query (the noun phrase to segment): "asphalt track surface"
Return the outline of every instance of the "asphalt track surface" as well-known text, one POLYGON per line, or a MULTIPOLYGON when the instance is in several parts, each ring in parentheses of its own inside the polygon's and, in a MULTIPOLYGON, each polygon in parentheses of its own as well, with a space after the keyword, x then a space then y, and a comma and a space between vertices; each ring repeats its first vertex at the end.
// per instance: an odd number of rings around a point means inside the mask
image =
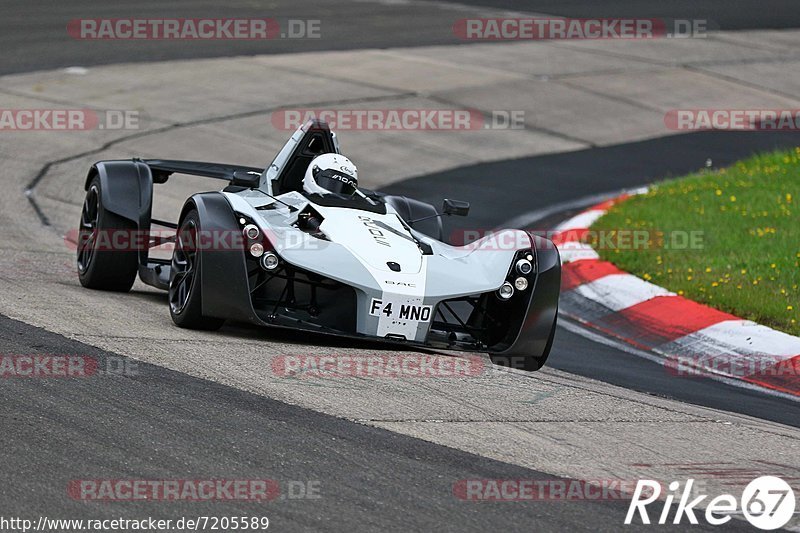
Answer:
POLYGON ((5 0, 0 21, 0 50, 4 51, 0 64, 0 74, 77 66, 243 55, 453 44, 464 43, 454 36, 452 28, 456 19, 482 15, 482 8, 496 8, 573 17, 595 18, 612 17, 624 18, 639 17, 674 19, 708 19, 712 29, 800 28, 800 4, 794 0, 738 0, 734 2, 715 0, 613 0, 603 1, 581 0, 464 0, 472 9, 455 8, 437 1, 385 2, 365 0, 276 0, 271 2, 240 0, 217 2, 192 0, 178 4, 153 1, 141 2, 130 0, 111 2, 76 0, 68 2, 51 2, 44 0, 5 0), (287 19, 324 21, 318 39, 272 39, 267 41, 227 40, 205 41, 91 41, 72 38, 67 34, 65 21, 88 18, 271 18, 279 21, 282 30, 287 30, 287 19))
MULTIPOLYGON (((623 522, 629 502, 465 502, 453 496, 454 479, 558 479, 552 476, 298 407, 163 368, 131 360, 0 316, 0 341, 8 352, 21 354, 40 353, 79 354, 95 359, 98 368, 127 368, 125 372, 49 380, 23 379, 4 380, 0 393, 0 417, 2 421, 0 489, 4 516, 66 518, 90 516, 94 519, 154 517, 160 519, 206 516, 268 516, 271 528, 280 531, 336 530, 341 531, 461 531, 518 530, 523 523, 540 530, 617 531, 623 522), (97 501, 82 501, 65 496, 72 481, 89 479, 259 479, 277 481, 280 495, 268 502, 225 502, 125 501, 112 505, 97 501), (315 498, 303 498, 300 486, 312 488, 315 498)), ((735 520, 728 525, 734 530, 747 530, 747 523, 735 520)), ((660 508, 654 508, 650 515, 659 516, 660 508)), ((643 531, 647 526, 628 526, 643 531)))
POLYGON ((411 12, 402 2, 396 4, 354 0, 332 1, 322 0, 277 0, 272 2, 240 0, 217 2, 193 0, 179 4, 155 1, 141 2, 129 0, 108 3, 85 0, 66 2, 48 2, 41 0, 12 0, 3 3, 3 18, 0 22, 0 49, 4 50, 0 74, 73 66, 84 66, 130 62, 141 62, 208 57, 305 52, 320 50, 340 50, 448 44, 459 43, 452 31, 453 22, 465 14, 433 4, 416 6, 411 12), (85 18, 270 18, 278 21, 284 34, 288 26, 287 19, 322 21, 319 38, 252 40, 176 41, 90 41, 71 38, 66 31, 66 21, 85 18))
MULTIPOLYGON (((439 203, 441 198, 456 195, 461 199, 472 202, 468 218, 444 218, 447 235, 459 229, 490 229, 531 212, 592 196, 642 186, 656 181, 679 176, 702 169, 710 159, 712 167, 720 168, 755 153, 800 145, 800 132, 737 132, 710 131, 666 136, 653 139, 616 145, 473 165, 409 179, 384 188, 387 193, 408 195, 431 203, 439 203)), ((572 213, 565 209, 555 215, 554 222, 568 218, 572 213)), ((546 220, 538 222, 532 229, 549 230, 546 220)))
MULTIPOLYGON (((406 180, 386 187, 388 193, 406 195, 436 204, 441 198, 452 197, 472 202, 469 218, 445 218, 445 235, 458 239, 463 230, 488 231, 513 219, 524 220, 527 213, 535 214, 548 208, 603 193, 641 186, 673 176, 679 176, 705 167, 708 160, 715 166, 721 167, 758 152, 800 145, 800 134, 783 132, 702 132, 664 137, 639 142, 476 165, 406 180)), ((791 425, 800 426, 800 404, 707 379, 674 379, 658 364, 584 338, 559 328, 548 363, 552 367, 639 391, 791 425)), ((545 231, 582 208, 563 208, 521 226, 538 231, 545 231)))
POLYGON ((792 0, 739 0, 731 1, 709 0, 545 0, 461 0, 462 4, 491 7, 548 14, 573 18, 627 18, 702 19, 709 20, 709 28, 725 30, 765 29, 796 28, 800 23, 800 5, 792 0))

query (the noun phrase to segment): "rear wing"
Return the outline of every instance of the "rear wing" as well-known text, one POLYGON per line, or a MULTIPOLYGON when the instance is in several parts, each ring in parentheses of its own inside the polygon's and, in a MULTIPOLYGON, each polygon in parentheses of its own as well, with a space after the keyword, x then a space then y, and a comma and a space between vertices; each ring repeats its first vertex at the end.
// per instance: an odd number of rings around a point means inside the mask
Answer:
POLYGON ((165 183, 171 174, 176 173, 232 181, 235 172, 255 172, 262 175, 264 168, 251 167, 239 165, 206 162, 171 160, 148 159, 140 161, 150 168, 154 183, 165 183))
POLYGON ((234 173, 250 174, 257 173, 261 175, 260 187, 270 194, 278 195, 294 190, 300 190, 302 186, 302 179, 308 166, 313 158, 324 153, 340 153, 337 137, 325 122, 318 120, 310 120, 298 129, 285 144, 267 169, 237 165, 205 162, 155 159, 138 160, 149 167, 152 175, 153 183, 165 183, 171 174, 176 173, 233 181, 234 173))

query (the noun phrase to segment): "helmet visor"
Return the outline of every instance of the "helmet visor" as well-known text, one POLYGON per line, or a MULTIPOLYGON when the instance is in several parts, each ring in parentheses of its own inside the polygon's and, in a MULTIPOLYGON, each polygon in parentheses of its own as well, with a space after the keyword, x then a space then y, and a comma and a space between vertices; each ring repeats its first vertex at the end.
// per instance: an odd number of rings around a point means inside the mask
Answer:
POLYGON ((355 193, 358 184, 356 179, 342 172, 332 169, 324 169, 315 174, 314 178, 319 186, 333 193, 343 194, 349 196, 355 193))

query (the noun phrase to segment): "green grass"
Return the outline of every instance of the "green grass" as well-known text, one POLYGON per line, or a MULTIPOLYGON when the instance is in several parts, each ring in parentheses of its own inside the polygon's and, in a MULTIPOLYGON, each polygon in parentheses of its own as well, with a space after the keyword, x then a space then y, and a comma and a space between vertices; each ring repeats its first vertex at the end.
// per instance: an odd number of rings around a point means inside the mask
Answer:
POLYGON ((729 168, 701 172, 653 186, 648 193, 617 204, 593 226, 592 230, 647 230, 651 236, 664 231, 664 242, 680 244, 682 232, 696 232, 696 246, 665 248, 657 237, 651 240, 650 246, 624 249, 607 247, 599 250, 602 259, 610 261, 625 270, 691 299, 794 335, 800 335, 800 148, 771 153, 738 162, 729 168))

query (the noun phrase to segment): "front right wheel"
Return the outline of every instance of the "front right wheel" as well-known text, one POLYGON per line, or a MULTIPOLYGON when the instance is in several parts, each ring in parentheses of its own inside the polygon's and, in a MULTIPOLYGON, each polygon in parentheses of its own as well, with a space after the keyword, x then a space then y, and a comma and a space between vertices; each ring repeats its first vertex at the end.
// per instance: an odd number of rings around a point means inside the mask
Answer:
POLYGON ((197 210, 192 210, 185 217, 177 233, 171 264, 170 278, 168 295, 171 317, 175 324, 182 328, 202 330, 217 330, 224 324, 224 319, 202 316, 201 276, 202 260, 200 251, 197 246, 200 227, 199 216, 197 210))

